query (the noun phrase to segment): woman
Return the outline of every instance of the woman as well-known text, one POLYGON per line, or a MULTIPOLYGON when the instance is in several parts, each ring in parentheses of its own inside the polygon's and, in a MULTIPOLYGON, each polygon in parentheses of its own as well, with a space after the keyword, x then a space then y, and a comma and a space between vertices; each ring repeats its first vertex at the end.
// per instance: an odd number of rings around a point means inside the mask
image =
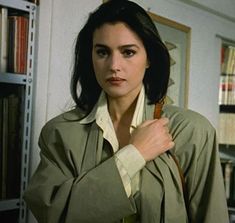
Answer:
POLYGON ((60 222, 73 223, 77 222, 102 223, 108 222, 175 223, 195 222, 200 223, 228 223, 228 218, 223 183, 218 153, 215 142, 215 131, 205 118, 194 112, 167 105, 163 107, 162 118, 157 119, 153 118, 155 104, 162 100, 166 94, 169 76, 170 65, 168 51, 162 42, 152 21, 144 9, 132 2, 118 0, 105 3, 92 13, 78 36, 75 52, 75 63, 73 76, 71 84, 71 92, 77 107, 73 110, 63 114, 48 122, 43 129, 40 136, 39 143, 41 150, 41 161, 33 177, 25 194, 25 199, 27 203, 39 222, 60 222), (177 166, 178 161, 184 175, 184 179, 180 179, 180 173, 177 166), (78 83, 81 87, 81 95, 77 95, 78 83), (182 187, 182 180, 185 180, 185 191, 182 187))

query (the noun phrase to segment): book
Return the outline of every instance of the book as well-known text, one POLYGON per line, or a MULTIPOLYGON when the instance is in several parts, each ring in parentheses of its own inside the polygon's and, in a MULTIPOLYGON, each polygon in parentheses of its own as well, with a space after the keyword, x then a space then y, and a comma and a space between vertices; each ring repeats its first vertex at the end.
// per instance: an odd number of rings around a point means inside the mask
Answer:
POLYGON ((224 105, 235 105, 235 75, 221 75, 220 78, 219 100, 219 104, 224 105))
POLYGON ((233 113, 220 113, 219 116, 219 129, 218 133, 219 143, 222 144, 235 145, 235 114, 233 113))
POLYGON ((6 194, 8 199, 11 198, 15 198, 20 196, 20 175, 21 171, 20 166, 21 155, 20 130, 20 99, 18 95, 14 93, 11 93, 11 94, 7 96, 8 104, 8 132, 7 136, 8 138, 7 165, 7 181, 6 179, 7 187, 6 194))
POLYGON ((235 74, 235 47, 231 46, 223 46, 221 52, 221 69, 222 73, 229 75, 235 74))
POLYGON ((225 191, 226 196, 227 200, 229 206, 235 207, 235 165, 234 160, 229 159, 225 158, 227 159, 221 159, 221 165, 223 176, 225 191))
POLYGON ((233 69, 235 60, 235 48, 231 46, 229 46, 229 53, 228 58, 229 56, 228 60, 227 67, 226 71, 228 73, 226 74, 233 75, 235 74, 233 69))
POLYGON ((13 73, 14 73, 14 56, 15 40, 14 35, 15 37, 15 24, 14 19, 16 18, 10 17, 8 19, 8 44, 9 42, 8 47, 8 59, 7 68, 8 72, 13 73))
POLYGON ((219 95, 219 104, 222 105, 235 105, 235 47, 231 46, 224 45, 221 49, 221 74, 220 78, 219 95))
POLYGON ((9 22, 8 33, 9 33, 8 38, 9 43, 8 46, 8 71, 12 73, 25 74, 27 71, 27 53, 28 45, 27 47, 28 39, 29 18, 25 15, 10 15, 8 18, 9 22))
POLYGON ((20 101, 21 93, 19 87, 15 89, 8 86, 3 88, 4 93, 0 100, 0 135, 1 133, 0 140, 0 199, 7 199, 16 198, 20 196, 20 178, 21 170, 20 166, 21 154, 21 143, 20 136, 22 135, 20 123, 21 119, 20 115, 21 107, 21 99, 20 101))
POLYGON ((15 53, 16 54, 15 59, 16 57, 15 64, 15 72, 18 73, 23 73, 23 74, 27 72, 27 54, 28 30, 28 18, 24 16, 18 16, 16 20, 17 24, 16 42, 16 46, 15 53))
POLYGON ((3 111, 2 113, 3 117, 2 132, 2 140, 1 159, 1 191, 0 198, 2 199, 6 199, 7 183, 7 160, 8 142, 8 121, 7 123, 8 117, 8 102, 7 98, 3 98, 3 111))
POLYGON ((8 34, 8 9, 3 7, 0 7, 0 73, 5 73, 7 70, 7 60, 8 54, 7 56, 8 34))
POLYGON ((232 163, 228 161, 228 162, 225 163, 224 175, 225 191, 227 200, 228 199, 230 198, 230 194, 232 190, 231 185, 231 175, 233 167, 232 163))

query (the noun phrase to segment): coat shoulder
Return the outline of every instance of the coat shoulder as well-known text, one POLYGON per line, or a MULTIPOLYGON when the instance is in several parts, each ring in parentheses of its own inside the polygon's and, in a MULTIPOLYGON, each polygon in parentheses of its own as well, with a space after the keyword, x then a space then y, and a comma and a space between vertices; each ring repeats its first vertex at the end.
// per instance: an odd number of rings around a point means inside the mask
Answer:
POLYGON ((64 135, 73 133, 73 129, 77 129, 75 130, 78 131, 83 128, 88 126, 86 125, 81 125, 79 121, 85 116, 83 112, 76 108, 67 112, 61 114, 49 120, 43 127, 41 131, 41 137, 49 138, 52 134, 59 133, 64 135))
POLYGON ((169 126, 170 132, 175 143, 175 146, 173 150, 177 155, 181 156, 187 154, 187 156, 193 156, 193 153, 197 158, 201 154, 204 149, 210 150, 210 151, 214 148, 212 145, 216 137, 216 132, 214 128, 211 124, 206 117, 194 111, 187 109, 177 107, 172 105, 170 106, 165 106, 164 110, 164 116, 169 118, 170 122, 169 121, 169 126), (211 145, 211 146, 207 146, 205 145, 211 145))
POLYGON ((196 131, 200 131, 199 132, 203 131, 209 132, 214 131, 214 128, 208 119, 204 116, 197 112, 193 111, 189 109, 182 108, 175 106, 171 105, 167 105, 163 108, 164 116, 169 118, 172 126, 181 126, 188 129, 190 128, 196 131))

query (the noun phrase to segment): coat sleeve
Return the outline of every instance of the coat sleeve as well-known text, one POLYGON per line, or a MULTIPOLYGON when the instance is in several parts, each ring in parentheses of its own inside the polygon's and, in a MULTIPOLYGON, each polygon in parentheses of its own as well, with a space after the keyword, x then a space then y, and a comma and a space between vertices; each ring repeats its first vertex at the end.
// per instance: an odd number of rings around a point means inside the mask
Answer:
POLYGON ((120 175, 116 166, 114 156, 108 159, 97 166, 83 173, 79 173, 77 177, 66 163, 65 157, 61 153, 61 145, 57 143, 48 143, 48 137, 42 133, 39 140, 39 144, 41 149, 40 154, 41 159, 38 167, 30 181, 29 185, 24 195, 24 198, 28 206, 38 221, 40 223, 71 223, 78 222, 91 223, 95 222, 97 223, 114 222, 135 212, 135 205, 132 197, 128 198, 124 189, 120 175))
POLYGON ((228 211, 221 166, 215 129, 206 118, 195 112, 189 110, 179 109, 175 110, 171 119, 171 131, 175 144, 174 152, 178 160, 184 175, 186 188, 186 201, 188 209, 189 223, 229 223, 228 211))
POLYGON ((225 193, 222 173, 219 155, 218 149, 217 147, 215 129, 211 129, 207 134, 203 135, 203 132, 201 133, 205 139, 198 142, 200 146, 200 153, 196 156, 195 165, 193 165, 194 171, 191 177, 191 181, 192 183, 189 189, 189 200, 190 223, 229 223, 228 212, 225 193))

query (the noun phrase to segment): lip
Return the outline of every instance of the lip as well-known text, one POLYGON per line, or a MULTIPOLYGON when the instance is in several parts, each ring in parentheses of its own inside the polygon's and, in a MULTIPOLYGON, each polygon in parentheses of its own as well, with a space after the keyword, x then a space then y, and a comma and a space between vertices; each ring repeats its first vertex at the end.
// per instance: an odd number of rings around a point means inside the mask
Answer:
POLYGON ((109 77, 111 78, 107 78, 107 82, 113 85, 119 85, 125 81, 126 80, 119 77, 109 77))

